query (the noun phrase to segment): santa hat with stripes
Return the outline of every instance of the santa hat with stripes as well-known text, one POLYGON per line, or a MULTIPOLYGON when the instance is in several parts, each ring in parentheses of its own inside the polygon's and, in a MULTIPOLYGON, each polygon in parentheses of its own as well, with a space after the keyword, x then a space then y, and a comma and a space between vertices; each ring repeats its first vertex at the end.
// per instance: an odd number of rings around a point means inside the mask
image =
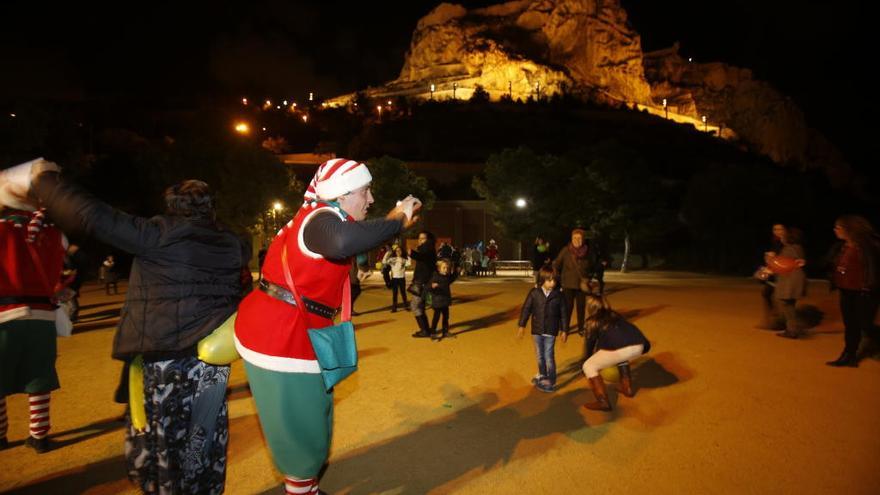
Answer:
POLYGON ((343 158, 336 158, 327 161, 320 165, 310 183, 305 193, 306 201, 313 201, 317 199, 330 200, 335 199, 361 187, 368 185, 373 180, 366 164, 343 158))

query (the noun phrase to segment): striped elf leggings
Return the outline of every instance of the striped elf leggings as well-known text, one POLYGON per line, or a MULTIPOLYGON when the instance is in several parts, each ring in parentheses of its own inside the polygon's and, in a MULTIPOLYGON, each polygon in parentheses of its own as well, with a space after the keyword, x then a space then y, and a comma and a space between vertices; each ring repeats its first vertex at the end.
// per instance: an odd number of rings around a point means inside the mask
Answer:
MULTIPOLYGON (((28 394, 29 400, 30 426, 29 424, 30 436, 39 439, 46 437, 50 429, 50 417, 49 413, 50 393, 46 392, 44 393, 28 394)), ((6 397, 0 398, 0 439, 6 438, 8 430, 8 417, 6 405, 6 397)))

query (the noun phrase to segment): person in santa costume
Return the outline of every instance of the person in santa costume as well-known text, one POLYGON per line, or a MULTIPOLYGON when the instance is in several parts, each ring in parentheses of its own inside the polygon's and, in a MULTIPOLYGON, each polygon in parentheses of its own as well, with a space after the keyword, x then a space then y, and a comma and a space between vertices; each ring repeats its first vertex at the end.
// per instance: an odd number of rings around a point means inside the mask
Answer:
POLYGON ((8 447, 7 433, 8 423, 5 396, 18 393, 27 393, 29 397, 30 433, 25 444, 41 454, 51 449, 47 435, 50 428, 49 402, 50 392, 60 387, 55 365, 56 359, 56 345, 55 306, 52 299, 61 277, 66 241, 62 233, 45 220, 43 211, 37 209, 26 200, 27 186, 19 188, 5 178, 0 176, 0 450, 8 447))
POLYGON ((284 474, 286 494, 318 493, 317 475, 328 458, 332 427, 333 391, 326 389, 317 358, 307 330, 333 326, 333 319, 342 306, 344 320, 349 307, 343 304, 353 256, 374 248, 413 225, 422 202, 411 196, 404 199, 382 219, 365 220, 368 209, 373 202, 370 186, 372 178, 366 164, 340 158, 327 161, 319 167, 307 190, 304 203, 294 217, 278 233, 270 245, 263 266, 259 289, 252 292, 240 303, 235 328, 235 345, 243 359, 264 434, 278 469, 284 474))

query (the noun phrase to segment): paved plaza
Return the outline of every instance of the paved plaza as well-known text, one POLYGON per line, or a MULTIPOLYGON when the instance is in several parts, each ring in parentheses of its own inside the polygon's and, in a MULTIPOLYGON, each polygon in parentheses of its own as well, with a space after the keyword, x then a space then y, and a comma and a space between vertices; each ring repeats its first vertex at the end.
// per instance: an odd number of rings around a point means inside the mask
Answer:
MULTIPOLYGON (((622 397, 609 385, 614 412, 585 411, 580 405, 593 398, 579 369, 584 340, 574 333, 566 344, 556 343, 560 390, 548 395, 529 384, 536 370, 532 340, 515 338, 516 320, 530 281, 513 273, 495 278, 461 280, 453 285, 452 338, 438 342, 409 337, 416 327, 409 312, 390 313, 390 294, 374 274, 355 306, 361 370, 337 387, 332 454, 320 487, 329 493, 462 494, 512 493, 793 494, 876 494, 880 487, 880 361, 869 357, 856 369, 826 367, 823 362, 837 357, 844 343, 836 296, 824 282, 812 282, 803 305, 825 316, 805 339, 792 341, 753 327, 760 318, 760 285, 749 279, 666 272, 636 272, 608 275, 611 304, 634 321, 652 341, 652 351, 634 363, 635 398, 622 397)), ((121 364, 108 358, 123 296, 105 296, 96 284, 84 287, 82 319, 72 337, 59 340, 58 370, 63 388, 53 394, 51 438, 58 448, 40 456, 22 444, 27 435, 26 396, 8 397, 11 448, 0 452, 0 492, 47 494, 117 494, 138 493, 126 477, 122 455, 124 406, 112 402, 121 364)), ((229 389, 230 433, 227 494, 282 493, 279 474, 272 466, 240 360, 234 364, 229 389)))

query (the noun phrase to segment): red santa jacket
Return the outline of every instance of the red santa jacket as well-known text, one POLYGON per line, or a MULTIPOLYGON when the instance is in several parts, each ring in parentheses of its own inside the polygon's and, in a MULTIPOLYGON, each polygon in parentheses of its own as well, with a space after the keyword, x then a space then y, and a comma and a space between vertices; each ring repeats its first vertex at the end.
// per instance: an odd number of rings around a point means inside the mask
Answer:
POLYGON ((54 319, 54 305, 48 302, 40 302, 41 299, 47 300, 53 296, 60 281, 64 255, 64 241, 62 233, 52 225, 40 225, 39 218, 42 214, 16 210, 5 210, 0 218, 0 322, 21 318, 40 319, 54 319), (19 298, 22 302, 14 302, 19 298))
MULTIPOLYGON (((270 370, 285 372, 321 373, 307 332, 307 328, 322 328, 333 324, 332 320, 307 312, 270 296, 260 290, 254 290, 240 303, 235 328, 235 338, 236 346, 243 358, 252 364, 270 370)), ((320 202, 312 202, 303 206, 289 223, 282 228, 269 247, 262 270, 263 278, 272 283, 288 289, 282 261, 283 249, 286 245, 288 265, 298 294, 332 308, 341 307, 344 284, 348 283, 348 274, 352 259, 329 260, 309 250, 303 242, 303 231, 308 222, 319 212, 331 211, 345 221, 354 221, 351 217, 335 206, 320 202)))

